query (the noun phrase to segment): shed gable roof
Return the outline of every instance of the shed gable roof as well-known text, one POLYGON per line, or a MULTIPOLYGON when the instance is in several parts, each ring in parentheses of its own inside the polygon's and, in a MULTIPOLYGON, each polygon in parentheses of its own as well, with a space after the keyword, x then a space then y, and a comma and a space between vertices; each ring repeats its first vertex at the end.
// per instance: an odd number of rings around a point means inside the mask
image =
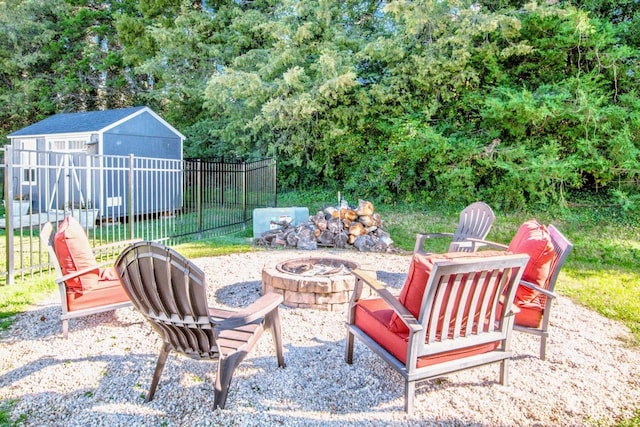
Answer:
MULTIPOLYGON (((149 108, 144 106, 134 107, 108 110, 71 113, 62 113, 54 115, 19 130, 8 135, 8 137, 33 136, 90 132, 98 132, 114 124, 119 122, 136 113, 146 110, 153 113, 149 108)), ((170 125, 160 119, 166 125, 176 132, 170 125)))

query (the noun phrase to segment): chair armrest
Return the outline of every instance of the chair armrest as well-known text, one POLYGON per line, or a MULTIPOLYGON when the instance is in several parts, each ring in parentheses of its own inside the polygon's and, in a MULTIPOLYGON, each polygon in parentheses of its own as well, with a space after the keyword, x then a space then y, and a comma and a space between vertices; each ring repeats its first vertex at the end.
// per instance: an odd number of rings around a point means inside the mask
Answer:
MULTIPOLYGON (((520 312, 521 312, 521 310, 515 303, 511 303, 509 307, 509 311, 506 313, 509 315, 514 315, 520 312)), ((499 300, 502 305, 504 305, 505 296, 503 295, 501 295, 499 300)))
POLYGON ((472 243, 474 247, 477 246, 487 246, 505 250, 508 248, 508 245, 486 240, 473 238, 467 238, 464 240, 472 243))
POLYGON ((441 237, 452 237, 454 233, 447 233, 444 232, 440 233, 419 233, 415 236, 418 238, 426 239, 430 238, 441 237))
POLYGON ((398 300, 388 289, 384 284, 369 274, 359 269, 355 269, 351 271, 357 279, 361 280, 375 291, 393 310, 407 326, 412 334, 423 329, 422 325, 415 318, 398 300))
POLYGON ((89 267, 69 273, 60 277, 58 277, 54 280, 59 284, 62 284, 68 280, 76 278, 85 275, 89 273, 100 269, 101 268, 98 264, 97 266, 89 267))
POLYGON ((550 298, 557 298, 557 296, 555 293, 548 290, 540 287, 530 282, 525 281, 521 280, 519 284, 533 290, 538 292, 550 298))
POLYGON ((128 239, 130 240, 117 241, 96 246, 92 250, 96 255, 104 251, 108 251, 131 245, 140 242, 144 239, 128 239))
POLYGON ((467 239, 463 241, 455 242, 455 246, 458 248, 465 248, 470 247, 475 249, 483 246, 487 246, 484 243, 480 242, 473 242, 467 239))
POLYGON ((232 329, 249 324, 259 319, 263 318, 269 313, 278 307, 283 301, 283 296, 273 292, 269 292, 242 310, 222 320, 216 320, 210 317, 210 321, 215 325, 221 329, 232 329))
POLYGON ((444 233, 418 233, 416 236, 416 240, 414 248, 414 253, 421 252, 425 253, 422 249, 423 243, 424 245, 425 240, 433 238, 445 237, 449 237, 449 238, 453 237, 453 233, 448 233, 442 232, 444 233))

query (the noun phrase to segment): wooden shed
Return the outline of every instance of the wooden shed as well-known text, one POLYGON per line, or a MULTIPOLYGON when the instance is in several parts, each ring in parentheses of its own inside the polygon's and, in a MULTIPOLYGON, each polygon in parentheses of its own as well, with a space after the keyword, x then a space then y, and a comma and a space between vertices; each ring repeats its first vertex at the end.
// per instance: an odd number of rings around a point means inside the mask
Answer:
MULTIPOLYGON (((156 188, 166 191, 168 185, 175 186, 173 197, 145 198, 148 202, 135 204, 135 214, 175 210, 181 205, 181 179, 171 179, 170 184, 168 175, 163 169, 163 164, 174 173, 183 156, 183 135, 148 107, 141 106, 111 110, 57 114, 8 135, 14 152, 14 163, 20 165, 21 169, 15 176, 13 186, 15 195, 27 193, 31 196, 31 209, 37 212, 44 212, 54 209, 67 209, 71 203, 90 204, 102 217, 121 216, 126 211, 127 195, 126 183, 114 175, 125 166, 115 164, 132 155, 137 158, 164 160, 168 162, 149 162, 154 165, 145 174, 147 180, 152 179, 160 183, 156 188)), ((135 193, 149 192, 149 188, 136 188, 135 193)))

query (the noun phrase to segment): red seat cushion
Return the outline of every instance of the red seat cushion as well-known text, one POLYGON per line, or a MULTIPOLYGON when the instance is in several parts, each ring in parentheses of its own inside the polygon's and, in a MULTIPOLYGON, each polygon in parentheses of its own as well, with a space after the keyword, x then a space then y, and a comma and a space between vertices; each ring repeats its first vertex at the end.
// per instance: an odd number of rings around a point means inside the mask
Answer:
MULTIPOLYGON (((381 299, 367 299, 358 301, 356 306, 354 323, 358 327, 375 341, 403 363, 406 363, 408 344, 408 330, 401 332, 392 331, 388 326, 394 313, 392 309, 381 299)), ((465 357, 488 352, 493 350, 498 347, 499 342, 485 344, 439 353, 434 355, 419 357, 417 363, 417 367, 423 367, 458 359, 465 357)))
POLYGON ((123 288, 115 270, 112 266, 105 269, 100 269, 100 273, 99 278, 93 286, 89 288, 85 288, 80 292, 70 289, 67 290, 67 301, 68 311, 72 311, 82 309, 103 306, 120 302, 124 302, 129 300, 128 296, 123 288))
MULTIPOLYGON (((471 253, 457 252, 438 254, 414 254, 410 265, 409 272, 398 299, 401 304, 417 319, 420 311, 423 296, 434 262, 441 260, 446 260, 451 261, 456 259, 489 257, 506 254, 502 251, 481 251, 471 253)), ((408 332, 408 328, 402 321, 399 316, 394 313, 389 324, 389 329, 393 332, 408 332)))
MULTIPOLYGON (((523 253, 528 254, 530 258, 526 266, 522 276, 522 280, 532 283, 540 287, 546 288, 547 280, 549 276, 551 263, 555 255, 555 251, 547 228, 533 219, 522 224, 508 246, 508 251, 517 254, 523 253)), ((527 303, 532 301, 538 296, 538 292, 523 286, 519 286, 516 295, 516 303, 521 302, 527 303)))
POLYGON ((72 217, 67 217, 61 222, 55 235, 54 234, 53 246, 63 275, 75 272, 86 268, 95 267, 95 270, 80 277, 68 280, 65 284, 67 288, 81 294, 85 288, 89 289, 97 286, 100 272, 89 242, 84 230, 78 221, 72 217))
POLYGON ((541 326, 544 308, 540 295, 529 302, 519 301, 514 302, 519 310, 515 316, 515 324, 521 326, 534 328, 538 328, 541 326))

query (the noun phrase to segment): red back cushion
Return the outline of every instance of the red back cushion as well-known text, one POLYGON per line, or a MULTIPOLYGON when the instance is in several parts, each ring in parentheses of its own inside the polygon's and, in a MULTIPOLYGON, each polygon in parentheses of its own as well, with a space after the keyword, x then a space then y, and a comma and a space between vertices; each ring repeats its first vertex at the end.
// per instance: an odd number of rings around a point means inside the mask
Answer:
POLYGON ((72 217, 67 217, 61 222, 55 235, 53 243, 55 252, 63 274, 64 275, 87 268, 95 267, 95 271, 84 275, 78 278, 71 279, 66 282, 66 286, 70 290, 81 292, 83 288, 88 289, 96 286, 98 281, 99 269, 87 237, 84 230, 78 221, 72 217))
MULTIPOLYGON (((417 319, 420 311, 423 296, 434 262, 441 260, 452 260, 466 258, 471 258, 488 257, 506 254, 502 251, 482 251, 473 253, 463 252, 455 252, 439 254, 414 254, 410 266, 409 272, 398 299, 401 304, 417 319)), ((408 328, 402 321, 397 314, 394 313, 389 324, 389 330, 398 333, 407 332, 408 328)))
MULTIPOLYGON (((545 226, 532 219, 522 224, 514 237, 509 244, 508 251, 516 254, 527 253, 530 258, 525 268, 522 279, 544 288, 550 272, 550 268, 555 252, 548 230, 545 226)), ((525 302, 530 302, 537 296, 537 292, 523 286, 518 287, 516 299, 525 302)))

